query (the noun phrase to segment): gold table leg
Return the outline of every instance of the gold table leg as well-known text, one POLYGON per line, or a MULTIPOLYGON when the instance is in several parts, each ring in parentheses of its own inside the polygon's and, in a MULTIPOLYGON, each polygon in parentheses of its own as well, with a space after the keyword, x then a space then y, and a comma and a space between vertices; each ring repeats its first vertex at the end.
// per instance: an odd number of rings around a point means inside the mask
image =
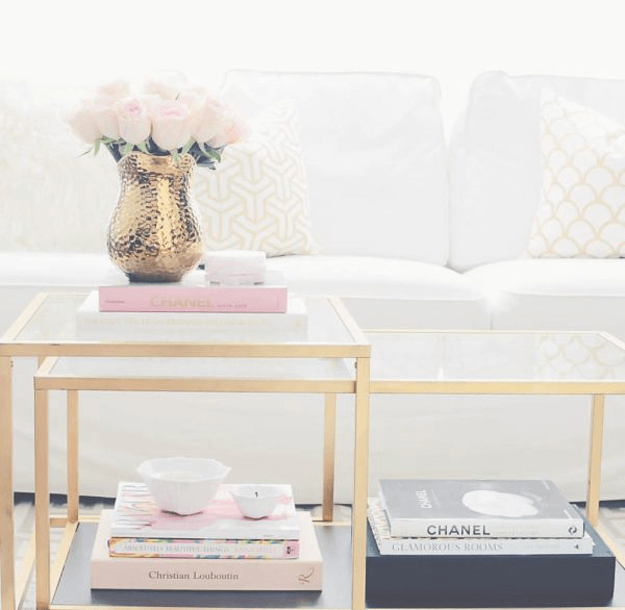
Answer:
POLYGON ((592 526, 596 526, 599 521, 599 509, 601 477, 601 468, 603 439, 605 395, 593 395, 591 418, 590 451, 589 458, 588 483, 586 509, 587 517, 592 526))
POLYGON ((47 610, 50 605, 50 530, 49 507, 48 449, 49 435, 48 390, 35 390, 35 527, 36 549, 36 610, 47 610))
POLYGON ((364 610, 365 606, 366 550, 367 519, 368 470, 369 450, 369 410, 370 358, 357 358, 356 367, 355 447, 354 452, 354 490, 352 524, 352 610, 364 610))
POLYGON ((67 514, 69 523, 77 523, 79 516, 79 472, 78 467, 79 459, 78 455, 79 447, 79 425, 78 402, 78 390, 69 390, 67 393, 67 500, 67 514))
POLYGON ((10 357, 1 357, 0 362, 0 560, 1 598, 3 610, 15 610, 15 577, 14 554, 14 522, 13 513, 14 509, 13 484, 13 424, 12 401, 12 361, 10 357))
POLYGON ((323 496, 322 521, 333 521, 334 490, 335 474, 335 453, 336 431, 336 394, 325 394, 325 401, 324 426, 324 451, 323 474, 323 496))

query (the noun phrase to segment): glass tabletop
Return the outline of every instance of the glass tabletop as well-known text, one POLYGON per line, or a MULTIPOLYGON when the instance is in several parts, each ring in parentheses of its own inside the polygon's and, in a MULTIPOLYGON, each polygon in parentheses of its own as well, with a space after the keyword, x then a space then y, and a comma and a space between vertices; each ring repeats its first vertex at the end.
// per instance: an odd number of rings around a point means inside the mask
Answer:
POLYGON ((619 342, 604 333, 582 332, 563 333, 502 331, 468 332, 371 332, 365 333, 372 344, 371 377, 374 382, 407 381, 422 382, 475 382, 479 381, 506 382, 559 382, 625 381, 625 349, 619 342))
MULTIPOLYGON (((120 334, 119 328, 110 334, 110 340, 105 332, 97 341, 80 324, 80 309, 89 293, 50 293, 39 295, 3 337, 1 345, 3 353, 23 354, 29 346, 57 346, 82 344, 101 345, 111 344, 186 343, 208 345, 252 344, 267 346, 336 346, 356 347, 365 345, 367 354, 355 351, 353 355, 367 355, 369 347, 365 338, 338 299, 318 297, 302 297, 305 304, 306 318, 305 327, 295 332, 280 331, 280 325, 276 325, 279 332, 261 332, 257 328, 247 333, 239 327, 231 336, 228 329, 203 332, 201 336, 186 324, 185 313, 178 312, 172 313, 167 328, 157 328, 152 331, 120 334), (11 350, 11 346, 21 346, 23 351, 11 350)), ((136 317, 138 331, 142 324, 150 322, 150 313, 123 313, 136 317)), ((240 316, 242 321, 246 315, 251 325, 254 314, 231 314, 207 313, 201 315, 212 316, 211 320, 220 320, 221 315, 240 316)), ((61 350, 44 350, 40 353, 66 355, 74 355, 61 350)), ((90 355, 98 355, 98 349, 88 351, 90 355)), ((106 312, 98 312, 103 317, 110 315, 106 312)), ((266 314, 280 316, 286 314, 266 314)), ((311 356, 319 355, 311 352, 311 356)))
POLYGON ((152 378, 205 379, 242 379, 329 380, 353 381, 355 377, 355 369, 352 361, 336 358, 273 358, 269 359, 257 358, 112 358, 70 358, 60 357, 46 375, 50 377, 103 378, 152 378))

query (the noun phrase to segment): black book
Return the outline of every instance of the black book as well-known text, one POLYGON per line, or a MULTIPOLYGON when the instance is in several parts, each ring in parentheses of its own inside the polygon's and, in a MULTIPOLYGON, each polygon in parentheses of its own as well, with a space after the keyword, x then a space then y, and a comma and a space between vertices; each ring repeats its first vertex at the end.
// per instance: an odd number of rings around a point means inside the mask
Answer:
POLYGON ((367 545, 366 592, 368 606, 417 607, 468 607, 539 606, 573 605, 577 606, 600 605, 607 603, 613 597, 616 563, 614 555, 589 523, 585 520, 586 531, 593 537, 594 547, 592 555, 456 556, 380 555, 373 535, 369 526, 367 545))

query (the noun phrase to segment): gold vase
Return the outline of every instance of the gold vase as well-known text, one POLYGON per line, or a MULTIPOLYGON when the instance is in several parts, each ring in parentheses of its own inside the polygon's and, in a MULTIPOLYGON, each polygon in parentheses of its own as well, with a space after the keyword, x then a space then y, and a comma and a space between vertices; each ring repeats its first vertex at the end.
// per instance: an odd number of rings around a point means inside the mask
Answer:
POLYGON ((195 268, 202 258, 203 246, 200 225, 190 200, 190 178, 195 165, 194 159, 188 154, 182 155, 177 163, 172 156, 157 156, 134 152, 124 156, 117 165, 121 183, 119 199, 109 224, 107 240, 107 248, 110 258, 128 277, 131 282, 179 282, 185 273, 195 268))

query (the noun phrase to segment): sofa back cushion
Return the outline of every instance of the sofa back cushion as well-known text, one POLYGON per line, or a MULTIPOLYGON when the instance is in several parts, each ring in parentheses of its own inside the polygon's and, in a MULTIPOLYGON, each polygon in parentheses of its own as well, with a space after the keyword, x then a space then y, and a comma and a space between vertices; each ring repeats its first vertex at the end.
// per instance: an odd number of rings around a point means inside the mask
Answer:
POLYGON ((115 161, 105 149, 94 159, 93 154, 81 156, 89 147, 81 143, 66 124, 65 115, 80 98, 82 91, 77 87, 54 87, 15 78, 2 78, 0 82, 0 232, 0 251, 22 250, 68 252, 104 252, 106 245, 106 229, 109 217, 117 199, 119 186, 115 161))
POLYGON ((513 77, 500 72, 482 74, 472 85, 465 115, 453 132, 450 147, 450 265, 456 269, 464 270, 480 264, 518 258, 526 252, 533 223, 540 200, 542 177, 541 155, 539 145, 539 124, 541 93, 545 88, 575 102, 594 109, 617 121, 625 122, 625 81, 545 76, 525 76, 513 77))
POLYGON ((309 187, 309 201, 313 234, 323 253, 405 258, 444 265, 448 259, 448 206, 445 145, 439 105, 440 93, 437 81, 431 77, 409 74, 355 73, 289 73, 246 71, 232 71, 227 75, 222 92, 225 99, 245 115, 252 117, 268 105, 289 98, 298 103, 303 154, 309 187))

